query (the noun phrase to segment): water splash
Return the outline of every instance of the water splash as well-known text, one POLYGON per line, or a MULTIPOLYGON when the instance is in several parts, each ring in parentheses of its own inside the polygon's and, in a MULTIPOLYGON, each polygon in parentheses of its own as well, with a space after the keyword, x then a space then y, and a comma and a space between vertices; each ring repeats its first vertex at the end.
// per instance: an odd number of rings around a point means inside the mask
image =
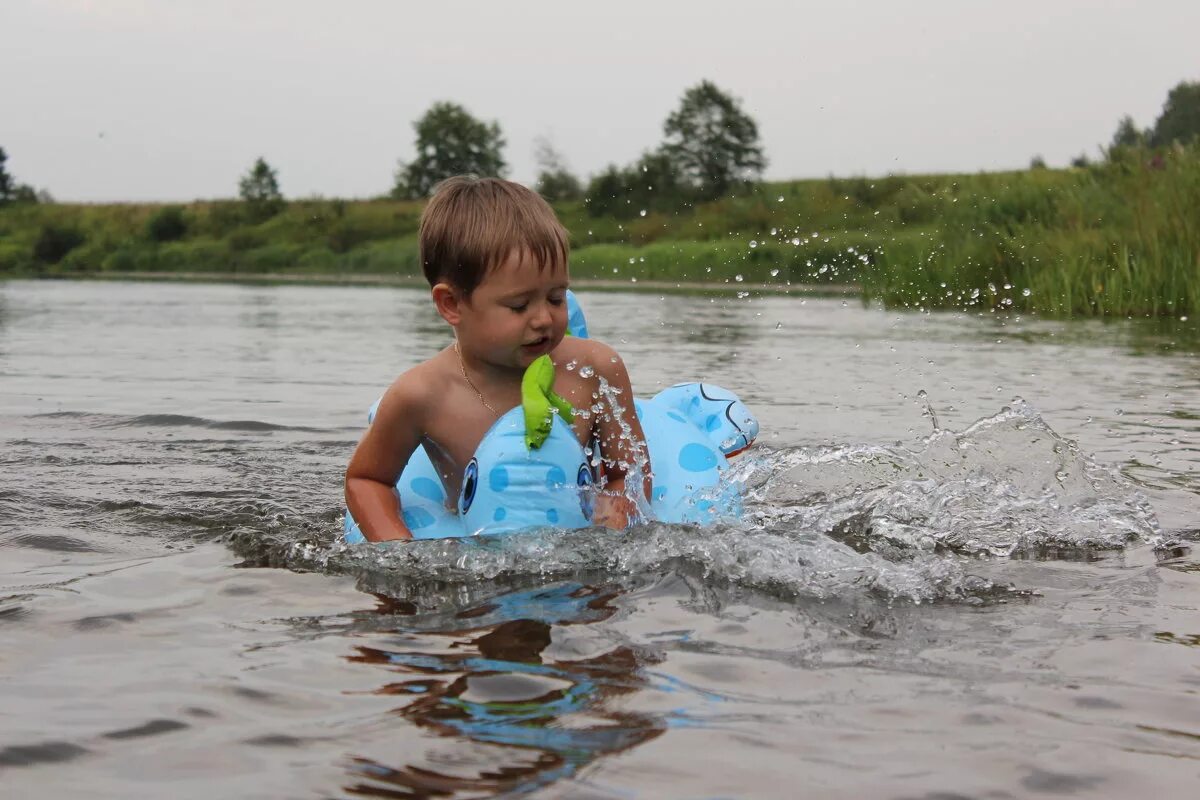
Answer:
POLYGON ((1018 398, 996 415, 977 422, 961 432, 938 429, 914 448, 858 446, 790 449, 766 456, 765 477, 754 493, 758 525, 769 526, 786 522, 835 537, 863 552, 876 552, 895 562, 920 553, 950 552, 973 556, 1010 556, 1120 548, 1135 540, 1155 541, 1159 535, 1158 523, 1146 499, 1123 476, 1080 452, 1076 444, 1056 434, 1027 403, 1018 398))
POLYGON ((552 531, 406 544, 345 546, 326 534, 295 539, 248 530, 233 536, 234 547, 256 564, 356 575, 363 588, 420 603, 424 597, 467 602, 478 592, 495 592, 499 585, 590 574, 615 579, 679 569, 700 574, 706 581, 755 589, 777 597, 844 598, 867 596, 893 601, 991 601, 1013 596, 1015 588, 973 575, 980 558, 1079 555, 1159 538, 1158 524, 1145 499, 1116 471, 1100 465, 1050 429, 1029 405, 1018 399, 999 413, 958 432, 940 429, 914 446, 789 447, 735 460, 727 479, 745 484, 748 510, 743 522, 700 528, 652 523, 619 533, 596 529, 571 532, 552 531))

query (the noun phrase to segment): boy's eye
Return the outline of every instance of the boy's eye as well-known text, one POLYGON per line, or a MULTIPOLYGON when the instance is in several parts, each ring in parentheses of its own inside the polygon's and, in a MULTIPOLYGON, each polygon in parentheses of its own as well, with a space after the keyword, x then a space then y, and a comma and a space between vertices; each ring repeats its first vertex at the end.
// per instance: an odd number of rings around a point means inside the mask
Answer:
POLYGON ((562 305, 565 301, 565 297, 550 297, 549 302, 553 305, 558 306, 562 305))
POLYGON ((528 305, 527 303, 524 304, 509 306, 511 310, 518 313, 523 312, 527 309, 528 305))

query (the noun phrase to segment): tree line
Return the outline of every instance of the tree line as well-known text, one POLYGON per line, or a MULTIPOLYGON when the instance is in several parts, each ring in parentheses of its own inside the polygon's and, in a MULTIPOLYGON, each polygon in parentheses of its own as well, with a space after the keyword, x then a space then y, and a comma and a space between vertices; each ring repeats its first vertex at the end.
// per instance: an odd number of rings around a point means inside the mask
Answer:
MULTIPOLYGON (((633 215, 641 209, 678 208, 691 203, 712 199, 759 181, 766 163, 755 122, 732 96, 706 80, 685 92, 678 107, 664 120, 664 140, 628 166, 611 165, 585 183, 570 170, 564 157, 544 137, 535 143, 535 156, 539 169, 535 188, 552 202, 583 199, 593 215, 633 215)), ((506 142, 498 122, 479 120, 460 104, 444 101, 434 103, 414 124, 416 157, 399 165, 390 194, 395 199, 424 200, 439 182, 456 174, 507 177, 508 164, 504 156, 506 142)), ((238 192, 250 220, 264 221, 285 207, 277 171, 260 156, 238 182, 238 192)), ((15 183, 5 168, 5 152, 0 149, 0 205, 12 202, 38 202, 37 192, 25 185, 15 183)), ((161 221, 163 241, 171 239, 180 222, 177 212, 167 212, 161 221)))
MULTIPOLYGON (((551 202, 582 201, 589 216, 629 218, 652 211, 671 212, 752 188, 760 181, 767 162, 755 121, 736 98, 706 79, 685 91, 677 107, 663 120, 663 140, 628 165, 611 164, 585 181, 571 171, 564 156, 544 137, 535 143, 535 157, 539 168, 535 188, 551 202)), ((507 177, 506 141, 498 122, 478 119, 459 103, 436 101, 414 124, 416 157, 398 165, 390 195, 393 199, 424 199, 441 180, 459 174, 507 177)), ((1130 115, 1123 116, 1109 146, 1100 149, 1107 160, 1137 149, 1155 149, 1200 138, 1200 82, 1183 81, 1170 90, 1162 111, 1152 127, 1140 130, 1130 115)), ((238 181, 238 192, 248 222, 262 222, 285 208, 277 171, 261 156, 238 181)), ((17 181, 7 168, 7 153, 0 147, 0 206, 53 201, 49 194, 17 181)), ((171 205, 155 217, 151 236, 165 242, 182 236, 186 228, 181 208, 171 205)), ((1089 160, 1083 154, 1072 161, 1073 166, 1086 166, 1089 160)), ((1047 166, 1039 155, 1031 161, 1031 169, 1047 166)))
MULTIPOLYGON (((544 137, 536 142, 535 155, 539 168, 535 189, 552 202, 582 199, 593 216, 631 216, 649 210, 675 210, 694 203, 714 199, 758 182, 767 163, 754 119, 743 110, 739 101, 706 79, 683 93, 679 106, 663 121, 663 141, 628 166, 610 165, 585 184, 568 168, 565 158, 544 137)), ((438 182, 457 173, 504 177, 508 167, 503 155, 505 142, 498 123, 478 120, 458 103, 437 102, 414 124, 416 159, 400 165, 391 196, 404 199, 424 199, 438 182)))

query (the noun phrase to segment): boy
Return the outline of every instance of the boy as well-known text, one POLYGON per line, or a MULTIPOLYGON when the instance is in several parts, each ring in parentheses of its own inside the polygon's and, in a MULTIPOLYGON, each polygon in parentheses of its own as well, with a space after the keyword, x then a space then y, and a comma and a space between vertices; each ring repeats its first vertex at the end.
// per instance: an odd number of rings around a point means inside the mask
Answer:
POLYGON ((572 428, 582 445, 598 437, 604 461, 605 491, 595 500, 593 523, 621 529, 636 515, 636 505, 626 493, 627 465, 641 464, 641 474, 629 477, 635 491, 650 496, 649 465, 641 426, 632 409, 632 392, 625 366, 613 349, 596 340, 567 337, 568 236, 543 198, 521 185, 502 180, 459 176, 439 184, 422 215, 419 235, 420 257, 437 313, 454 329, 455 341, 436 355, 399 376, 385 394, 346 471, 346 504, 368 541, 413 538, 399 513, 394 484, 418 445, 423 444, 450 498, 459 496, 462 474, 484 434, 502 414, 521 403, 520 382, 528 364, 547 353, 556 366, 555 390, 577 411, 572 428), (632 430, 623 437, 615 410, 632 430), (601 392, 601 380, 618 392, 601 392), (610 408, 613 397, 624 408, 610 408))

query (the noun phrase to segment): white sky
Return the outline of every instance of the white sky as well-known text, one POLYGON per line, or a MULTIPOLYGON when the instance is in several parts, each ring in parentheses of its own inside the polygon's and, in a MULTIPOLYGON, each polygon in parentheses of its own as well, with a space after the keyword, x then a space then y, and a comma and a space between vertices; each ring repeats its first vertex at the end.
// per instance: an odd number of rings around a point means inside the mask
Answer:
POLYGON ((737 96, 759 125, 772 178, 982 170, 1024 166, 1038 153, 1054 166, 1107 141, 1125 112, 1147 127, 1156 118, 1169 88, 1182 80, 1200 80, 1200 1, 1037 0, 844 0, 840 2, 608 0, 600 3, 526 1, 413 3, 391 0, 0 0, 0 141, 16 179, 75 201, 180 200, 235 195, 237 179, 260 154, 276 167, 286 196, 372 196, 389 190, 397 161, 414 155, 412 123, 434 100, 456 100, 478 117, 500 121, 512 179, 532 182, 534 138, 547 135, 579 174, 594 173, 610 162, 627 163, 660 142, 662 122, 686 88, 707 77, 737 96))

